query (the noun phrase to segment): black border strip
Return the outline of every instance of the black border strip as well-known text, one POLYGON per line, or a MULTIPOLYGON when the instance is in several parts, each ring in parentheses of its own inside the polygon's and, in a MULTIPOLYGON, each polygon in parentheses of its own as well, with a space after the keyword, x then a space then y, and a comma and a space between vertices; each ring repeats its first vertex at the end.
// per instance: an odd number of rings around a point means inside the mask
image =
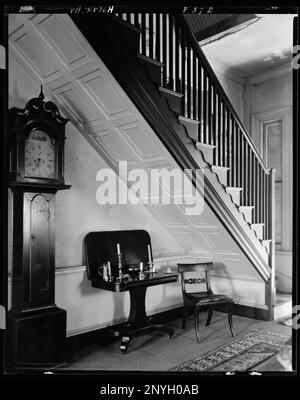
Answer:
MULTIPOLYGON (((299 95, 300 91, 299 70, 295 70, 293 78, 293 118, 294 126, 293 135, 294 139, 293 144, 293 162, 294 166, 293 173, 293 266, 293 304, 300 304, 299 299, 298 283, 299 275, 298 271, 299 265, 299 158, 300 153, 298 132, 299 128, 299 95)), ((0 117, 2 142, 1 163, 1 185, 4 195, 4 204, 1 211, 1 234, 2 238, 1 247, 0 290, 0 301, 2 305, 7 306, 7 195, 6 157, 5 148, 6 144, 5 115, 7 109, 8 91, 8 79, 7 70, 0 70, 0 85, 2 92, 0 117)), ((236 6, 220 6, 213 7, 213 13, 270 13, 293 13, 298 14, 298 27, 299 25, 299 9, 296 5, 290 6, 236 6)), ((171 6, 121 6, 117 5, 113 12, 148 12, 160 10, 160 11, 184 13, 183 7, 171 6)), ((82 375, 84 386, 85 395, 97 395, 93 389, 94 384, 99 387, 99 373, 95 371, 77 371, 75 376, 82 375), (96 380, 91 381, 93 374, 96 380)), ((7 36, 5 12, 18 13, 20 6, 9 5, 4 12, 3 5, 0 9, 0 44, 7 46, 8 40, 7 36)), ((38 13, 45 12, 56 13, 69 13, 79 3, 71 6, 58 6, 54 5, 46 6, 36 5, 34 10, 38 13)), ((141 372, 139 382, 153 380, 167 383, 174 380, 164 374, 156 375, 141 372)), ((136 374, 113 373, 109 372, 105 376, 105 382, 117 380, 121 382, 123 380, 130 381, 129 377, 136 374)), ((264 377, 269 382, 276 376, 276 380, 286 380, 290 381, 298 376, 284 376, 279 372, 273 372, 264 377)), ((36 381, 37 376, 21 376, 20 381, 29 383, 28 389, 32 391, 32 380, 36 381)), ((180 375, 180 381, 199 382, 199 376, 180 375)), ((10 394, 14 393, 17 388, 12 386, 15 376, 8 376, 10 394)), ((299 361, 296 357, 296 348, 294 346, 294 359, 296 370, 299 371, 299 361)), ((215 379, 217 374, 213 376, 201 376, 201 386, 204 378, 208 380, 215 379)), ((57 394, 57 389, 47 385, 47 392, 50 388, 50 394, 57 394)), ((49 382, 49 377, 40 376, 42 382, 49 382)), ((293 333, 293 340, 300 334, 294 328, 293 333)), ((219 378, 232 383, 228 378, 221 374, 219 378)), ((261 380, 261 377, 252 377, 246 376, 254 381, 261 380)), ((67 379, 75 384, 71 377, 65 376, 63 380, 67 379)), ((0 337, 2 346, 4 336, 1 330, 0 337)), ((72 391, 72 386, 68 386, 69 395, 72 391)), ((235 375, 234 380, 244 377, 235 375)), ((297 29, 298 44, 299 42, 299 28, 297 29)), ((8 68, 8 59, 6 55, 6 65, 8 68)), ((173 377, 178 381, 178 375, 173 377)), ((206 14, 208 9, 201 12, 206 14)), ((61 381, 61 377, 54 377, 61 381)), ((78 383, 73 388, 77 389, 78 383)))

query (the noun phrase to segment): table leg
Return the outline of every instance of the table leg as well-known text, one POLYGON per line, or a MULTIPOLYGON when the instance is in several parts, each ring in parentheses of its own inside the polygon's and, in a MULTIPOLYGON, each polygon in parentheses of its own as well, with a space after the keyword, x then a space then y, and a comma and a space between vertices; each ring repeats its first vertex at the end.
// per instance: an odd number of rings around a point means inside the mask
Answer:
POLYGON ((166 325, 160 324, 154 324, 149 321, 149 317, 147 317, 145 307, 146 287, 130 289, 130 312, 128 320, 124 327, 120 333, 122 337, 121 341, 120 350, 122 354, 126 353, 130 342, 132 338, 142 335, 151 333, 157 331, 168 334, 170 338, 174 333, 174 329, 166 325))

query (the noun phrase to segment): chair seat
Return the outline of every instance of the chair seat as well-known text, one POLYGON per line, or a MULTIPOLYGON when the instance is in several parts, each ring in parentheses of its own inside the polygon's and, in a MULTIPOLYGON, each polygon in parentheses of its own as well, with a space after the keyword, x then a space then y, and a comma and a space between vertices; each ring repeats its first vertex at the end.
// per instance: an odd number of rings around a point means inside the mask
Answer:
POLYGON ((195 293, 190 293, 186 294, 187 299, 191 301, 194 304, 201 305, 205 305, 215 303, 224 303, 228 302, 228 303, 233 301, 233 298, 225 295, 217 294, 198 293, 197 292, 195 293))

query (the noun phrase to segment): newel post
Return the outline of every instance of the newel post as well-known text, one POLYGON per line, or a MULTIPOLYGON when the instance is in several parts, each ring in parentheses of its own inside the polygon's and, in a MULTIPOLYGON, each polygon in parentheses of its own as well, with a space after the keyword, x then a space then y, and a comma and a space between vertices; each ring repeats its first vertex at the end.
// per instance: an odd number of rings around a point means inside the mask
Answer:
POLYGON ((270 171, 268 188, 269 194, 269 202, 268 206, 269 206, 268 230, 270 235, 269 237, 271 240, 270 246, 269 261, 269 265, 271 269, 271 274, 268 286, 268 298, 269 316, 269 320, 273 320, 274 318, 275 297, 276 293, 275 280, 275 181, 276 169, 271 169, 270 171))

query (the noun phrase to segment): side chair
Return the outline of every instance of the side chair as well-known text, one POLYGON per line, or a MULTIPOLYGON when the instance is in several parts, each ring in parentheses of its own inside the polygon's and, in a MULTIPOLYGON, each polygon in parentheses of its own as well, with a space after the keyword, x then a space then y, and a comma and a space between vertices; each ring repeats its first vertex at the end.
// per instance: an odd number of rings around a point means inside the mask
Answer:
POLYGON ((232 335, 234 338, 234 334, 232 322, 232 311, 234 303, 234 299, 226 295, 213 293, 210 284, 210 279, 209 274, 214 268, 213 262, 198 262, 200 263, 178 264, 178 271, 181 276, 181 283, 183 299, 183 310, 182 329, 185 329, 187 316, 189 307, 194 307, 194 318, 196 337, 199 343, 199 312, 208 307, 208 315, 206 323, 206 327, 210 324, 214 308, 219 305, 227 305, 229 326, 232 335), (192 291, 192 287, 197 285, 196 291, 192 291))

